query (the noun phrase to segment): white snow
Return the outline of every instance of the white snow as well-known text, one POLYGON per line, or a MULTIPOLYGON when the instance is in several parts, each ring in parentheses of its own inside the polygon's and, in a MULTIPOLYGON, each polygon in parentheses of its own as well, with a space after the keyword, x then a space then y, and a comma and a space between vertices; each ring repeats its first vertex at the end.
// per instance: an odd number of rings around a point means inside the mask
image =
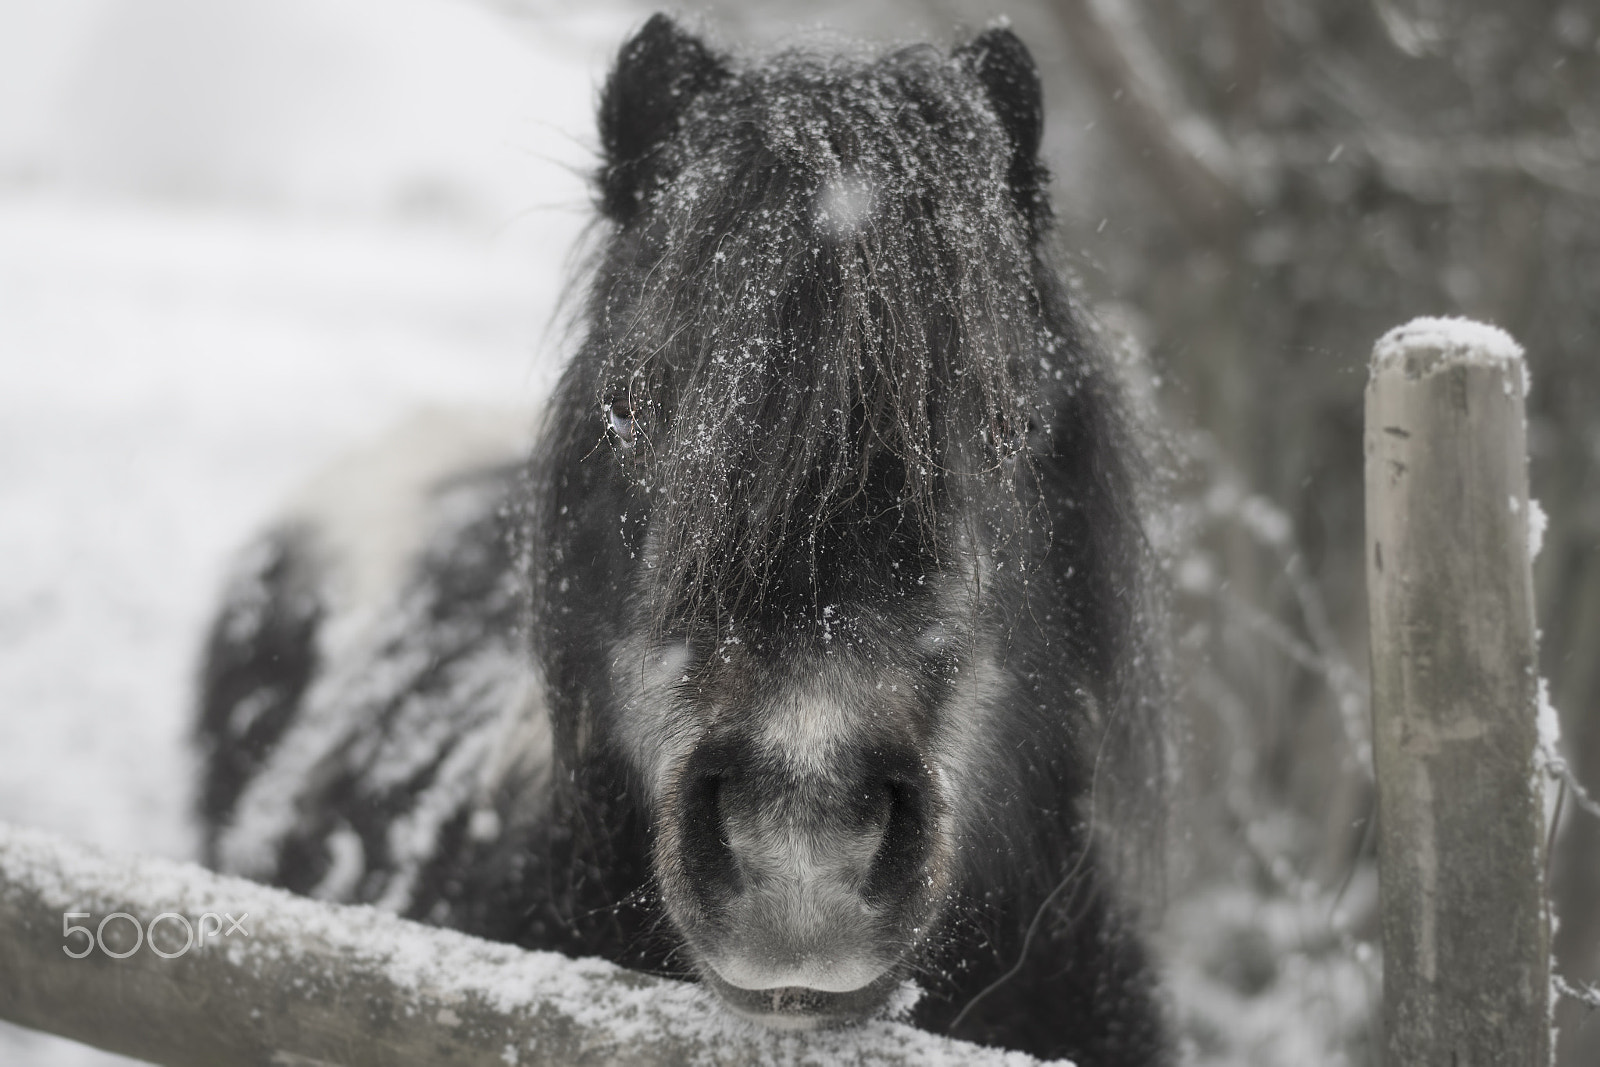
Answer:
POLYGON ((1527 514, 1529 554, 1530 561, 1536 560, 1542 550, 1545 535, 1548 525, 1548 516, 1537 499, 1530 497, 1528 501, 1528 516, 1527 514))
MULTIPOLYGON (((1553 827, 1562 781, 1568 774, 1566 762, 1561 752, 1561 727, 1559 714, 1550 697, 1548 681, 1541 676, 1537 681, 1537 747, 1534 754, 1534 783, 1541 797, 1545 825, 1548 833, 1553 827)), ((1581 798, 1575 797, 1575 803, 1581 803, 1581 798)))
MULTIPOLYGON (((1548 517, 1536 498, 1529 497, 1526 519, 1526 531, 1530 562, 1536 561, 1542 549, 1544 536, 1548 525, 1548 517)), ((1516 516, 1522 513, 1521 501, 1514 495, 1508 497, 1508 506, 1512 515, 1516 516)))
POLYGON ((1538 681, 1538 695, 1537 724, 1539 749, 1544 758, 1548 760, 1560 758, 1559 750, 1561 734, 1559 715, 1551 702, 1547 680, 1541 677, 1538 681))
POLYGON ((1494 365, 1523 362, 1523 349, 1508 333, 1494 326, 1459 317, 1419 317, 1389 331, 1378 340, 1373 351, 1373 370, 1404 359, 1408 353, 1426 350, 1438 353, 1445 362, 1452 364, 1474 363, 1494 365))

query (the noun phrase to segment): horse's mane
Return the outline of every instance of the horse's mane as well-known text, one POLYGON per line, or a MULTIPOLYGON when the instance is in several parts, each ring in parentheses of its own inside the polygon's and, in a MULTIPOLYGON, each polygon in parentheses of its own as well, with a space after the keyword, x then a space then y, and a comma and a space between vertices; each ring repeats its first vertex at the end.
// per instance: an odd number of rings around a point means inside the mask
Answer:
POLYGON ((894 549, 931 564, 949 551, 939 505, 977 479, 1008 487, 1015 465, 1000 461, 1030 420, 1031 377, 1060 341, 1041 317, 1029 228, 1006 182, 1013 153, 975 78, 961 62, 924 46, 869 59, 788 52, 734 76, 693 104, 659 161, 662 176, 639 224, 614 243, 603 266, 589 343, 600 356, 594 403, 624 403, 638 419, 633 472, 652 490, 661 538, 652 604, 679 617, 743 609, 766 594, 797 558, 811 561, 798 585, 819 597, 819 579, 844 552, 894 549))

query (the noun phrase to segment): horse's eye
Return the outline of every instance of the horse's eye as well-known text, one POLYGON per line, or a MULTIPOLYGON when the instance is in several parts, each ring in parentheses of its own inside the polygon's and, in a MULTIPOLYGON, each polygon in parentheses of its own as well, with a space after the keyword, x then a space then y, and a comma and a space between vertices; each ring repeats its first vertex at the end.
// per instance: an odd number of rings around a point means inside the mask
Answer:
POLYGON ((604 408, 608 421, 609 427, 624 448, 632 447, 635 439, 635 412, 626 398, 612 398, 604 401, 604 408))

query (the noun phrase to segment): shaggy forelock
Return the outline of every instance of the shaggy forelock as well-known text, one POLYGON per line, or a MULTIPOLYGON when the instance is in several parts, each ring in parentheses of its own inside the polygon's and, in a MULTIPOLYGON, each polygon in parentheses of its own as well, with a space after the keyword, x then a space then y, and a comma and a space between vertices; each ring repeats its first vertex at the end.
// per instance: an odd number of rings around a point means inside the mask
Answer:
POLYGON ((922 46, 866 61, 789 52, 696 101, 661 158, 665 178, 641 218, 613 244, 600 297, 598 343, 605 352, 596 401, 624 399, 636 412, 638 440, 630 463, 654 501, 658 588, 645 599, 669 612, 735 611, 764 595, 776 569, 809 552, 849 556, 854 540, 937 561, 951 532, 938 519, 945 498, 981 478, 992 488, 1012 477, 995 450, 1028 423, 1037 358, 1057 343, 1040 319, 1028 230, 1005 185, 1012 150, 975 77, 957 60, 922 46), (887 523, 877 535, 860 524, 887 523))

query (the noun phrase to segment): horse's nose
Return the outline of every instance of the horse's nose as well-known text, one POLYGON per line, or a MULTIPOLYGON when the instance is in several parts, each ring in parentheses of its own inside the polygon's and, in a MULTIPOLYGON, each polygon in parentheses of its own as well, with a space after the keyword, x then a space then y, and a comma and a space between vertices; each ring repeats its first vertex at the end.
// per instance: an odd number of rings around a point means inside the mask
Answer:
POLYGON ((926 786, 879 752, 871 750, 799 776, 755 758, 734 762, 691 759, 679 805, 681 864, 706 921, 703 953, 724 981, 748 989, 800 986, 827 991, 851 991, 875 979, 906 946, 907 909, 916 909, 930 856, 926 786))
POLYGON ((767 781, 735 767, 687 775, 681 786, 679 839, 685 872, 715 896, 736 893, 767 882, 792 882, 796 891, 819 879, 830 879, 852 888, 870 905, 892 900, 917 879, 929 854, 925 786, 918 781, 890 775, 852 776, 853 781, 819 776, 810 781, 767 781))

